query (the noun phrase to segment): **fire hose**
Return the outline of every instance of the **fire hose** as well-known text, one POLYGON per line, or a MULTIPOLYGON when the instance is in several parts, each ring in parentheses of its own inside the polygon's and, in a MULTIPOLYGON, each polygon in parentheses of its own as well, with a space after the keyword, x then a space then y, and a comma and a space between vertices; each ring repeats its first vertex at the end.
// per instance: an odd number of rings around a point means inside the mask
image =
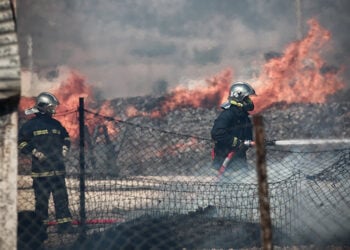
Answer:
MULTIPOLYGON (((231 151, 230 151, 224 160, 218 171, 217 181, 218 180, 219 180, 229 164, 235 155, 237 151, 233 150, 231 151)), ((246 140, 242 142, 245 146, 250 147, 251 147, 255 146, 255 142, 250 140, 246 140)))
MULTIPOLYGON (((316 145, 337 144, 350 144, 350 140, 349 138, 345 138, 343 139, 303 139, 281 140, 266 140, 265 143, 266 146, 279 146, 308 145, 316 145)), ((225 171, 227 167, 237 152, 233 150, 234 151, 230 151, 224 160, 218 171, 218 174, 217 179, 220 179, 222 175, 225 171)), ((248 147, 253 147, 255 146, 255 142, 251 140, 246 140, 242 143, 248 147)))

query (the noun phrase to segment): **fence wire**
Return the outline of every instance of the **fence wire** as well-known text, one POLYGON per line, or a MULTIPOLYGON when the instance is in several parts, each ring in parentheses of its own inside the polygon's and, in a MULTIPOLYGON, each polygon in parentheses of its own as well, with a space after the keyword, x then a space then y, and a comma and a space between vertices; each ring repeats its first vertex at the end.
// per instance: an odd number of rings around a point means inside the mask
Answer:
MULTIPOLYGON (((66 161, 66 180, 74 226, 78 232, 74 234, 58 234, 54 217, 55 210, 51 199, 49 209, 50 221, 48 229, 48 237, 43 244, 43 248, 58 249, 120 249, 219 248, 247 248, 260 246, 260 233, 257 179, 255 168, 255 148, 248 149, 248 158, 249 168, 228 169, 219 179, 217 171, 211 168, 211 157, 212 141, 208 138, 182 134, 161 129, 155 125, 151 126, 113 119, 85 110, 85 141, 84 210, 86 217, 82 224, 81 211, 81 199, 79 129, 78 116, 76 112, 68 112, 57 116, 67 128, 72 139, 72 147, 66 161), (81 231, 89 237, 82 237, 81 231)), ((348 195, 350 190, 350 147, 337 148, 333 147, 306 147, 267 147, 267 160, 271 216, 273 228, 273 245, 278 246, 298 246, 309 245, 348 246, 350 229, 350 199, 348 195)), ((31 160, 20 154, 19 159, 18 186, 18 212, 27 214, 23 229, 31 241, 40 240, 40 233, 29 228, 30 212, 34 210, 34 197, 30 174, 31 160)), ((25 247, 27 243, 23 243, 19 234, 19 245, 25 247)))

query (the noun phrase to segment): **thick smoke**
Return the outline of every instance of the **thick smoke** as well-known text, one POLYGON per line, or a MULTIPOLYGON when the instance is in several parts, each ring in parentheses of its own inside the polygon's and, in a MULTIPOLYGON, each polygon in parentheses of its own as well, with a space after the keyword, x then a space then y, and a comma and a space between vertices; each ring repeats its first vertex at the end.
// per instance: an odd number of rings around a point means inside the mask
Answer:
MULTIPOLYGON (((22 68, 30 68, 39 74, 45 74, 58 66, 64 65, 77 70, 87 77, 89 81, 101 88, 106 98, 137 96, 151 93, 159 81, 165 81, 170 88, 176 86, 186 79, 202 79, 230 66, 235 72, 236 78, 244 80, 253 78, 258 72, 266 53, 273 51, 279 53, 288 44, 296 40, 298 32, 304 35, 307 29, 307 19, 315 18, 332 33, 331 45, 324 53, 330 65, 345 67, 349 64, 348 53, 349 36, 347 30, 349 26, 348 12, 350 5, 347 1, 337 0, 325 0, 319 1, 301 0, 301 26, 298 27, 296 1, 260 1, 256 0, 240 1, 183 0, 155 1, 120 1, 104 0, 99 2, 78 0, 70 1, 39 0, 34 2, 18 1, 18 26, 22 68), (32 37, 32 56, 28 55, 28 38, 32 37)), ((344 69, 345 79, 349 77, 344 69)))

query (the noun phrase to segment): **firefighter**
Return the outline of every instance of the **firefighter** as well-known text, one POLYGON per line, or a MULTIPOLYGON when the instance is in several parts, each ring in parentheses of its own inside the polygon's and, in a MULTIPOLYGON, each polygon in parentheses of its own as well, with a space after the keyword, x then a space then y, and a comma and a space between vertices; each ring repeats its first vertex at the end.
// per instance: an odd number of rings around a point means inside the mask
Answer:
POLYGON ((213 166, 217 171, 230 151, 235 151, 235 154, 231 162, 228 167, 228 169, 233 168, 233 166, 240 167, 248 167, 247 163, 246 152, 248 148, 244 143, 245 140, 252 140, 253 136, 252 123, 248 113, 254 109, 254 104, 250 98, 250 96, 255 95, 255 91, 247 82, 235 82, 231 85, 228 100, 228 101, 221 105, 222 111, 214 122, 211 132, 211 136, 214 141, 213 158, 213 166))
POLYGON ((74 231, 71 223, 72 219, 69 207, 68 195, 65 180, 65 167, 64 160, 70 148, 70 138, 67 131, 60 122, 52 117, 55 113, 56 107, 60 104, 55 96, 47 92, 43 92, 37 96, 35 105, 30 111, 25 114, 34 113, 35 117, 27 121, 19 130, 19 152, 32 156, 32 171, 31 175, 33 180, 33 186, 35 197, 35 213, 47 226, 48 218, 48 209, 50 194, 52 194, 55 208, 55 214, 59 233, 70 233, 74 231))

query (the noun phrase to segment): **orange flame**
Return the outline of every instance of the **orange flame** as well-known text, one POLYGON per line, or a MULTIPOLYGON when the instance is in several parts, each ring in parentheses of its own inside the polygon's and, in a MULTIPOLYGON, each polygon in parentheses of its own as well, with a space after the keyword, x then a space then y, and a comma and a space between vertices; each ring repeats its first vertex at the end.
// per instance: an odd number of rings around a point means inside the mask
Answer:
POLYGON ((165 115, 172 110, 189 107, 197 108, 199 107, 206 108, 210 108, 219 106, 222 102, 226 100, 228 95, 228 91, 233 77, 233 73, 231 69, 225 69, 210 78, 205 79, 205 87, 200 80, 190 89, 180 86, 176 87, 173 91, 166 95, 164 101, 161 102, 157 108, 149 113, 138 111, 135 107, 131 106, 128 107, 128 113, 129 117, 136 116, 149 116, 153 118, 161 117, 165 115))
POLYGON ((294 42, 287 46, 281 58, 274 58, 270 60, 265 64, 257 82, 251 83, 256 87, 256 91, 258 95, 254 100, 256 108, 255 112, 258 112, 276 102, 297 103, 324 103, 328 95, 333 94, 346 86, 337 75, 338 71, 330 70, 329 71, 323 70, 326 65, 320 54, 321 50, 331 38, 331 33, 319 25, 315 19, 311 19, 308 23, 310 27, 309 31, 305 38, 300 41, 294 42))
MULTIPOLYGON (((310 19, 308 23, 310 27, 308 34, 302 40, 291 43, 285 49, 281 57, 271 59, 263 65, 259 77, 248 81, 255 89, 258 95, 252 98, 255 104, 255 108, 254 113, 260 112, 266 108, 277 102, 296 103, 324 103, 328 95, 333 94, 345 86, 339 76, 340 70, 328 66, 320 53, 332 36, 329 31, 319 25, 315 19, 310 19)), ((182 87, 178 87, 166 96, 164 101, 154 110, 147 114, 152 117, 159 117, 175 109, 187 107, 201 107, 206 108, 217 107, 227 98, 230 85, 232 84, 233 75, 231 69, 226 69, 215 76, 205 80, 206 86, 199 85, 191 89, 182 87)), ((133 116, 141 115, 148 115, 133 108, 133 112, 128 113, 133 116)))
POLYGON ((183 87, 178 87, 173 90, 168 96, 160 108, 160 112, 163 113, 173 110, 177 108, 188 107, 195 107, 210 108, 217 104, 228 96, 228 88, 230 85, 233 77, 232 70, 226 69, 211 78, 205 80, 207 85, 206 87, 200 86, 193 89, 187 89, 183 87))
MULTIPOLYGON (((259 112, 277 102, 296 103, 322 103, 326 101, 327 96, 334 93, 343 88, 345 84, 339 79, 339 70, 325 70, 327 65, 320 52, 331 38, 330 32, 320 26, 314 18, 308 22, 310 29, 304 39, 292 43, 287 46, 280 57, 271 59, 263 65, 260 75, 257 79, 249 81, 255 89, 258 95, 252 98, 256 107, 254 112, 259 112)), ((159 103, 158 107, 147 113, 139 111, 131 105, 124 111, 128 117, 139 116, 160 117, 175 109, 190 107, 212 108, 217 107, 227 99, 228 93, 233 77, 233 70, 226 69, 213 76, 202 81, 198 81, 191 89, 181 86, 177 87, 164 97, 163 101, 159 103)), ((117 119, 114 110, 109 101, 100 104, 95 100, 93 88, 86 83, 86 79, 76 72, 72 71, 69 77, 61 83, 59 87, 50 91, 57 96, 61 104, 58 108, 56 117, 68 130, 72 138, 76 138, 79 130, 76 113, 80 97, 84 97, 86 108, 96 113, 117 119)), ((33 107, 35 98, 21 97, 19 109, 21 113, 27 108, 33 107)), ((86 125, 91 133, 96 125, 104 122, 97 121, 93 114, 87 113, 86 125)), ((106 125, 109 134, 114 134, 118 132, 111 123, 106 125)))
MULTIPOLYGON (((99 106, 94 98, 93 89, 86 83, 86 79, 78 73, 72 70, 67 78, 60 83, 59 87, 48 91, 57 97, 61 104, 57 108, 55 118, 61 122, 63 126, 67 129, 72 139, 76 139, 78 137, 79 127, 77 112, 79 105, 79 99, 80 97, 84 98, 84 106, 91 111, 105 116, 114 117, 114 111, 111 107, 110 102, 106 101, 99 106)), ((22 97, 19 106, 20 117, 24 119, 23 113, 25 109, 33 107, 35 103, 35 98, 26 97, 22 97)), ((101 124, 103 121, 96 122, 96 118, 90 113, 86 113, 85 124, 92 134, 96 124, 101 124)), ((106 125, 109 134, 115 134, 116 132, 111 123, 106 125)))

